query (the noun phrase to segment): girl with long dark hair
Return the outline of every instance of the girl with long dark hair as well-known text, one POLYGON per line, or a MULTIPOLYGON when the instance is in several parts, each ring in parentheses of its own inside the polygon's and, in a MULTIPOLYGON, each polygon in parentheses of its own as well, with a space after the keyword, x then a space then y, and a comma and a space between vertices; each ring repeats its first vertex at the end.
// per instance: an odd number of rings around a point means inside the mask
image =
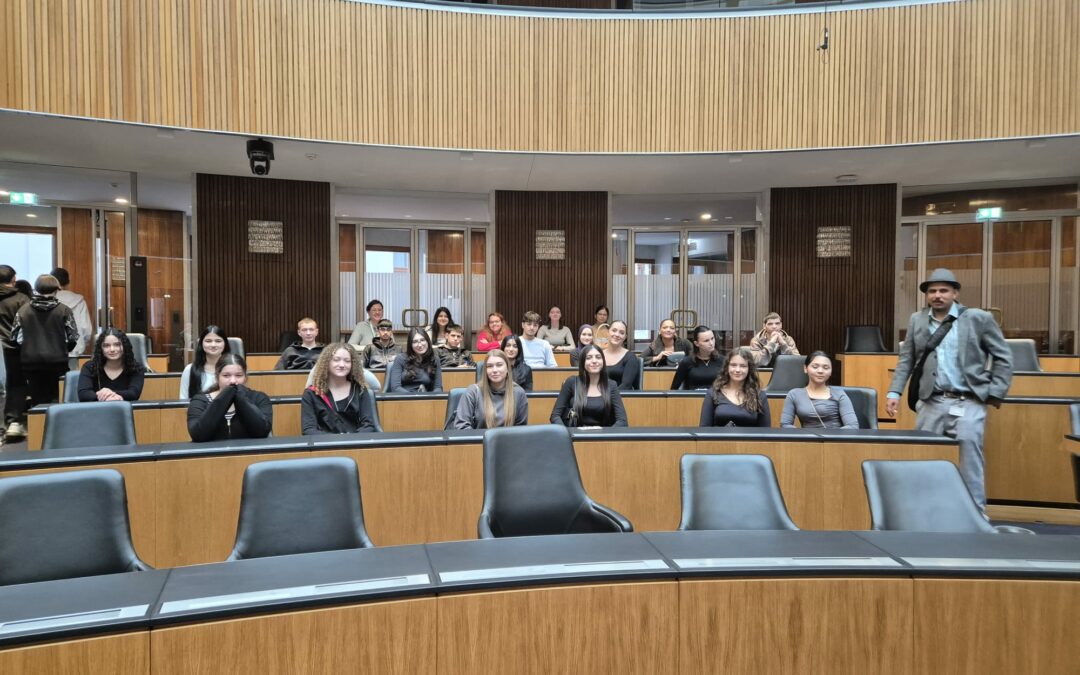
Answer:
POLYGON ((608 380, 603 351, 595 345, 587 345, 581 349, 577 376, 568 377, 562 385, 550 418, 551 423, 570 427, 589 428, 620 426, 628 426, 626 413, 617 387, 608 380))
POLYGON ((556 352, 569 351, 575 348, 575 341, 571 329, 562 323, 562 312, 558 306, 551 306, 548 315, 549 319, 548 323, 540 327, 537 337, 548 342, 556 352))
POLYGON ((454 325, 450 310, 446 307, 439 307, 435 311, 430 327, 426 330, 433 345, 437 346, 445 344, 449 331, 449 326, 454 325))
POLYGON ((859 422, 851 401, 841 387, 832 388, 827 384, 832 375, 832 360, 824 351, 814 351, 805 358, 805 371, 808 376, 808 384, 803 388, 790 389, 786 396, 781 419, 781 428, 794 428, 796 419, 802 428, 842 428, 859 429, 859 422))
POLYGON ((247 367, 245 359, 238 354, 228 353, 217 358, 215 369, 215 382, 207 392, 193 395, 188 408, 188 429, 193 442, 204 442, 220 440, 268 437, 272 430, 273 411, 271 401, 264 393, 247 388, 247 367))
POLYGON ((683 359, 678 365, 671 386, 672 390, 684 389, 689 390, 704 389, 710 387, 720 372, 723 360, 715 348, 715 337, 713 331, 705 325, 698 325, 692 332, 692 348, 693 354, 683 359))
POLYGON ((506 356, 510 367, 511 379, 521 387, 524 391, 529 392, 533 390, 533 379, 532 368, 525 363, 521 348, 520 338, 516 335, 512 334, 503 338, 500 348, 506 356))
POLYGON ((81 368, 78 385, 78 399, 83 402, 102 401, 117 401, 121 400, 134 401, 140 398, 144 382, 144 369, 135 360, 130 340, 123 331, 113 328, 108 328, 101 333, 96 341, 92 358, 81 368))
POLYGON ((194 357, 191 364, 186 365, 181 375, 179 396, 181 400, 192 399, 198 394, 209 390, 216 382, 216 366, 221 356, 230 353, 228 337, 222 328, 216 325, 209 325, 202 332, 196 345, 194 357))
POLYGON ((604 350, 605 363, 609 378, 621 390, 635 390, 640 389, 640 363, 638 358, 625 347, 628 330, 627 324, 620 320, 615 320, 610 324, 608 344, 604 350))
POLYGON ((426 330, 419 328, 411 328, 408 337, 406 353, 395 358, 386 375, 389 381, 388 393, 421 393, 442 391, 442 377, 440 361, 435 353, 426 330))
POLYGON ((742 348, 730 351, 726 356, 725 365, 704 398, 700 419, 700 426, 714 426, 769 427, 771 422, 766 392, 761 390, 756 367, 752 356, 748 349, 742 348))

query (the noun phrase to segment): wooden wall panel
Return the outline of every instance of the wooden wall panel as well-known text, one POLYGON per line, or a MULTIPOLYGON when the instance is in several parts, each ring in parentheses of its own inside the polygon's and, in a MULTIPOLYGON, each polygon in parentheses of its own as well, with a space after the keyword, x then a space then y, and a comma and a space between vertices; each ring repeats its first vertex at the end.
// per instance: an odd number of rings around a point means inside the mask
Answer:
POLYGON ((247 352, 276 351, 281 331, 294 330, 298 318, 310 316, 322 326, 331 326, 331 217, 329 184, 323 183, 198 174, 196 183, 198 324, 196 333, 209 323, 217 323, 232 336, 242 337, 247 352), (248 253, 247 222, 253 220, 282 221, 284 232, 284 253, 280 255, 248 253))
POLYGON ((489 309, 500 311, 506 316, 509 327, 516 333, 521 333, 521 317, 527 310, 535 310, 544 318, 552 304, 562 308, 564 325, 576 327, 582 323, 592 321, 594 307, 606 299, 608 198, 605 192, 547 192, 495 191, 495 212, 496 306, 489 309), (539 229, 565 230, 565 260, 535 260, 535 232, 539 229))
POLYGON ((771 191, 769 282, 770 309, 781 314, 785 330, 792 334, 803 355, 819 348, 833 354, 842 350, 845 325, 876 324, 881 326, 883 335, 891 336, 893 329, 896 184, 861 186, 777 189, 771 191), (852 256, 844 259, 816 259, 816 227, 846 225, 852 227, 852 256))
POLYGON ((606 15, 559 17, 457 12, 445 7, 410 8, 334 0, 149 0, 141 1, 7 0, 0 9, 0 31, 4 44, 0 66, 0 108, 253 134, 393 145, 559 152, 703 152, 883 145, 1080 132, 1080 47, 1080 5, 1074 0, 987 0, 854 9, 834 8, 828 15, 831 38, 827 64, 814 49, 821 39, 821 13, 695 16, 680 20, 611 18, 606 15))
MULTIPOLYGON (((60 259, 58 265, 68 270, 71 283, 69 289, 84 296, 95 329, 99 324, 96 301, 94 273, 94 228, 91 210, 63 207, 61 211, 60 234, 60 259)), ((92 346, 88 345, 87 350, 92 350, 92 346)), ((32 284, 34 279, 28 279, 32 284)))

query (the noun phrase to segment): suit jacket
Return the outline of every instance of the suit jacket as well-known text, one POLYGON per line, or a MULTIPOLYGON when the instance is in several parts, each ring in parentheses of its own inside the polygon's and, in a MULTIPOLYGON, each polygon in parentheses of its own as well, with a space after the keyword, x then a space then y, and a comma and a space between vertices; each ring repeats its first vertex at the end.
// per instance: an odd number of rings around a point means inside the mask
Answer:
MULTIPOLYGON (((1011 352, 1000 329, 990 313, 980 309, 965 308, 952 330, 957 332, 960 368, 964 381, 976 397, 984 403, 990 398, 1002 399, 1006 396, 1012 377, 1011 352)), ((921 357, 930 339, 929 325, 930 308, 911 314, 907 335, 888 391, 901 393, 909 376, 921 357)), ((936 351, 926 359, 919 386, 919 400, 926 400, 931 396, 936 385, 937 357, 936 351)))

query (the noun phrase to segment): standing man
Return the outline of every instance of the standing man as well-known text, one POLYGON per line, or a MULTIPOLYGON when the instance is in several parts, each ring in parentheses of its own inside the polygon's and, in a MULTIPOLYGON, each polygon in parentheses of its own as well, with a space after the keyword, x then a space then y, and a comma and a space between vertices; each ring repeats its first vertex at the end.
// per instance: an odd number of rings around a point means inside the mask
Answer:
POLYGON ((549 343, 536 337, 540 327, 540 317, 538 313, 533 311, 527 311, 523 316, 522 324, 521 349, 521 356, 525 364, 532 368, 552 368, 557 367, 552 348, 549 343))
POLYGON ((62 289, 56 293, 57 299, 71 310, 75 320, 79 335, 75 347, 69 355, 69 370, 80 370, 79 357, 85 353, 86 346, 91 342, 93 334, 93 328, 90 315, 85 298, 81 295, 68 289, 70 282, 70 275, 66 269, 57 267, 50 273, 59 283, 62 289))
POLYGON ((30 301, 29 297, 18 291, 15 286, 16 276, 15 270, 7 265, 0 265, 0 343, 2 343, 4 362, 6 373, 6 399, 4 407, 4 425, 8 440, 20 440, 26 436, 25 416, 26 382, 22 371, 18 346, 12 338, 12 328, 19 309, 30 301))
POLYGON ((960 472, 975 502, 984 510, 986 505, 983 448, 986 406, 999 407, 1007 392, 1012 378, 1011 353, 1000 329, 989 313, 983 310, 965 307, 956 301, 961 286, 950 269, 938 268, 919 287, 926 297, 928 308, 912 314, 905 340, 889 390, 886 411, 893 418, 900 403, 899 399, 910 376, 909 402, 917 399, 917 429, 943 434, 960 441, 960 472))

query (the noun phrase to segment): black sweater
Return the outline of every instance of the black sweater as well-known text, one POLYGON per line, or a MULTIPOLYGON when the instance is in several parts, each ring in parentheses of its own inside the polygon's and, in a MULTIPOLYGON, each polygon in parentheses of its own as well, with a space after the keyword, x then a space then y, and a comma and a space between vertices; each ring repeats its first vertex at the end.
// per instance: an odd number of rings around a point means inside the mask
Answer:
POLYGON ((81 368, 78 384, 78 400, 82 402, 90 402, 97 401, 97 391, 103 388, 110 389, 126 401, 134 401, 140 398, 144 383, 144 374, 141 368, 137 366, 135 372, 122 371, 116 379, 110 379, 102 368, 96 379, 93 373, 92 362, 88 362, 81 368))
POLYGON ((702 361, 688 355, 677 366, 671 386, 672 390, 686 389, 691 390, 710 388, 718 375, 723 365, 723 359, 718 356, 714 356, 707 361, 702 361))
POLYGON ((343 401, 335 401, 329 391, 324 396, 317 393, 312 387, 304 391, 301 402, 301 427, 303 435, 312 435, 334 433, 375 432, 374 415, 370 401, 361 387, 354 382, 351 387, 349 397, 343 401))
POLYGON ((617 385, 618 389, 623 390, 637 390, 641 388, 639 358, 628 350, 621 359, 616 364, 607 366, 607 373, 610 380, 617 385))
POLYGON ((755 413, 742 406, 736 405, 720 393, 715 399, 711 390, 705 394, 700 417, 700 426, 705 427, 711 426, 718 427, 730 426, 745 427, 768 427, 772 424, 766 391, 759 392, 759 401, 760 411, 755 413))
POLYGON ((264 393, 241 386, 233 385, 218 391, 212 402, 207 394, 200 394, 190 400, 188 411, 188 425, 189 433, 193 441, 200 442, 219 440, 268 437, 272 430, 272 419, 273 413, 271 401, 264 393), (231 405, 235 407, 235 414, 230 421, 225 417, 231 405))
POLYGON ((566 379, 562 385, 550 418, 550 423, 573 427, 599 426, 604 427, 628 427, 627 416, 618 389, 613 382, 609 382, 610 407, 605 411, 602 397, 588 397, 580 419, 573 419, 575 392, 579 377, 575 375, 566 379))

